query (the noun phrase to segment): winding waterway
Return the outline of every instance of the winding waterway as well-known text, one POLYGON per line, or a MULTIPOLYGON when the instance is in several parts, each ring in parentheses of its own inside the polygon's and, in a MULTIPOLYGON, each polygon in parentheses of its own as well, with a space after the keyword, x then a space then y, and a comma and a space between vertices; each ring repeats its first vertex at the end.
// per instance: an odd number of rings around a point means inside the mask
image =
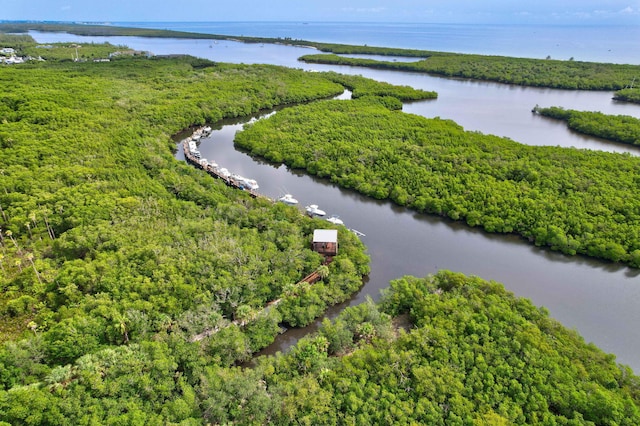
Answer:
MULTIPOLYGON (((616 354, 620 362, 630 365, 637 371, 639 367, 637 356, 640 346, 634 326, 640 322, 640 312, 637 308, 640 301, 639 271, 613 264, 580 257, 569 257, 533 246, 514 236, 488 234, 463 224, 416 213, 389 203, 370 199, 352 191, 342 189, 324 180, 289 170, 286 166, 276 166, 254 158, 233 148, 233 139, 236 132, 241 130, 242 123, 227 122, 199 145, 203 156, 239 174, 256 179, 260 185, 260 192, 275 199, 287 191, 299 199, 301 206, 316 203, 329 215, 338 214, 345 224, 366 234, 362 239, 371 257, 371 273, 362 289, 347 303, 331 309, 327 315, 332 318, 345 306, 360 303, 368 296, 377 299, 390 280, 405 275, 425 276, 440 269, 447 269, 502 282, 511 291, 547 308, 552 316, 568 327, 577 329, 588 341, 592 341, 605 350, 616 354)), ((316 327, 317 323, 309 328, 289 331, 263 353, 271 353, 285 349, 293 342, 316 327)))
MULTIPOLYGON (((351 191, 343 190, 327 182, 255 159, 233 148, 233 137, 242 127, 241 123, 225 122, 208 138, 200 143, 203 156, 234 172, 258 180, 261 193, 274 198, 286 192, 291 193, 304 205, 314 203, 330 214, 338 214, 347 225, 367 234, 363 239, 371 258, 371 274, 362 289, 347 303, 331 309, 327 315, 332 316, 345 306, 360 303, 368 296, 377 299, 390 280, 407 274, 423 276, 441 269, 447 269, 502 282, 508 290, 548 309, 552 316, 604 350, 615 354, 620 362, 640 372, 640 335, 635 328, 640 322, 640 271, 618 265, 580 257, 569 257, 535 247, 514 236, 494 235, 437 217, 421 215, 388 203, 369 199, 351 191)), ((454 80, 415 74, 344 67, 309 65, 296 62, 299 55, 310 53, 308 49, 268 45, 262 46, 228 42, 214 44, 201 40, 142 39, 133 37, 91 38, 45 33, 31 33, 40 42, 105 40, 157 53, 187 53, 219 61, 252 63, 265 62, 312 70, 334 70, 345 73, 362 75, 396 84, 403 84, 439 92, 438 100, 407 104, 403 111, 426 116, 452 119, 467 129, 504 136, 525 144, 574 147, 640 154, 640 149, 611 143, 578 135, 566 129, 565 124, 531 114, 532 106, 560 106, 582 110, 596 110, 611 114, 623 114, 640 117, 640 106, 613 102, 609 92, 564 91, 548 89, 536 89, 464 80, 454 80)), ((281 350, 310 329, 286 332, 268 351, 281 350)))

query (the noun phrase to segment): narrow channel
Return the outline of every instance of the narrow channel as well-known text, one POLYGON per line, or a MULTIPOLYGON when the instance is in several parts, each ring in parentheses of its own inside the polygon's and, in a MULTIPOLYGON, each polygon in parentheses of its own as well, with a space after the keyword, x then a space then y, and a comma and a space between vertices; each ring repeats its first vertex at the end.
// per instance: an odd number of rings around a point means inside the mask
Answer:
MULTIPOLYGON (((387 287, 390 280, 406 275, 422 276, 446 269, 501 282, 510 291, 548 309, 551 315, 569 328, 576 329, 586 340, 617 356, 618 361, 639 371, 640 336, 636 333, 635 325, 640 323, 640 312, 637 308, 640 297, 637 277, 640 271, 614 264, 578 256, 569 257, 530 245, 516 236, 489 234, 461 223, 417 213, 389 202, 370 199, 352 191, 342 189, 327 181, 257 159, 235 149, 233 141, 235 135, 250 118, 219 123, 208 138, 201 139, 199 149, 203 156, 236 173, 257 180, 262 194, 274 199, 291 192, 301 205, 317 204, 330 215, 338 215, 347 227, 354 228, 366 234, 362 239, 371 257, 371 273, 360 291, 347 302, 329 309, 325 316, 334 318, 344 307, 362 303, 368 295, 375 300, 379 299, 381 290, 387 287)), ((319 321, 305 328, 291 330, 278 337, 277 341, 257 355, 285 351, 301 337, 317 328, 319 321)))

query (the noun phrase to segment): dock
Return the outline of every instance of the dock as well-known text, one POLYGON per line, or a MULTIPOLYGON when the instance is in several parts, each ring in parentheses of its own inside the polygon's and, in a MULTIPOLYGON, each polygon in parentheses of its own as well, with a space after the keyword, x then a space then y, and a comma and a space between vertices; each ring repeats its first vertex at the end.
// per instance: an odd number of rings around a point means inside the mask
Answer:
POLYGON ((196 130, 193 135, 182 140, 182 145, 185 158, 185 161, 206 172, 211 176, 215 178, 220 179, 228 186, 248 192, 253 198, 261 197, 264 198, 269 198, 258 193, 257 191, 246 186, 245 183, 234 178, 229 174, 221 173, 221 168, 216 165, 211 164, 201 158, 199 152, 195 147, 195 141, 210 134, 210 128, 207 127, 196 130))
MULTIPOLYGON (((191 136, 185 138, 181 142, 186 162, 204 171, 214 178, 222 180, 227 186, 247 192, 252 198, 261 198, 273 202, 277 201, 270 198, 260 193, 255 189, 251 188, 246 182, 236 178, 234 174, 230 173, 226 168, 221 167, 215 163, 211 163, 202 157, 197 147, 197 141, 210 135, 212 130, 209 126, 199 128, 195 129, 191 136)), ((317 216, 324 216, 325 212, 318 209, 317 205, 307 206, 307 211, 312 217, 317 216), (309 212, 310 207, 314 207, 318 213, 309 212)), ((340 219, 339 223, 336 215, 331 218, 327 219, 330 223, 344 225, 340 219), (335 217, 335 221, 330 220, 335 217)), ((366 234, 351 228, 347 229, 359 237, 364 237, 366 234)))

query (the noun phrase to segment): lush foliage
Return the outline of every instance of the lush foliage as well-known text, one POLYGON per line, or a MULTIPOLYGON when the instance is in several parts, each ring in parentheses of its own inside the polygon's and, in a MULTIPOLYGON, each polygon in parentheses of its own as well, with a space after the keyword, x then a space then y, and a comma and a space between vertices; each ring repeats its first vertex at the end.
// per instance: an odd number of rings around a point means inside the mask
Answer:
POLYGON ((634 117, 623 115, 609 115, 598 112, 590 112, 571 110, 566 110, 560 107, 553 107, 543 108, 536 106, 533 111, 542 115, 566 121, 569 128, 577 132, 618 142, 639 145, 640 143, 640 119, 634 117))
MULTIPOLYGON (((254 369, 227 368, 205 363, 197 345, 166 333, 160 339, 105 349, 51 370, 41 383, 0 392, 0 420, 13 424, 146 424, 253 424, 430 424, 479 424, 636 425, 640 420, 640 380, 626 367, 616 365, 614 357, 605 354, 525 300, 515 298, 499 284, 446 271, 422 279, 407 277, 393 281, 379 306, 370 301, 347 309, 334 321, 325 320, 317 334, 303 338, 288 354, 260 358, 254 369)), ((242 347, 238 329, 226 328, 223 344, 230 349, 242 347)))
POLYGON ((92 43, 85 44, 69 43, 55 43, 47 45, 38 44, 30 35, 24 35, 4 34, 0 33, 0 47, 10 47, 15 49, 17 56, 34 59, 49 61, 72 61, 105 60, 112 57, 116 58, 125 53, 129 56, 135 54, 140 54, 143 52, 135 52, 123 46, 115 46, 105 42, 100 44, 92 43))
POLYGON ((345 300, 362 284, 361 275, 368 273, 368 258, 358 237, 343 229, 339 230, 340 249, 323 280, 311 287, 296 287, 297 281, 320 266, 323 259, 309 247, 313 230, 328 223, 307 218, 296 209, 233 190, 199 170, 174 159, 171 135, 189 126, 252 113, 269 107, 325 98, 343 92, 343 87, 318 74, 272 66, 224 65, 192 58, 162 59, 125 58, 107 63, 50 61, 2 68, 3 93, 0 97, 0 333, 0 389, 12 389, 0 394, 0 419, 16 424, 165 424, 202 416, 192 395, 205 365, 229 365, 245 359, 274 340, 280 323, 307 324, 327 306, 345 300), (264 309, 268 302, 280 299, 282 303, 264 309))
POLYGON ((384 82, 380 82, 356 75, 350 75, 340 74, 333 72, 327 72, 323 75, 352 91, 352 98, 356 99, 365 96, 378 96, 383 97, 388 96, 397 98, 402 101, 413 101, 438 98, 436 92, 420 90, 407 86, 397 86, 384 82))
MULTIPOLYGON (((272 67, 217 64, 192 58, 157 59, 123 58, 107 63, 52 61, 0 68, 0 134, 0 424, 112 425, 221 424, 307 424, 553 422, 560 424, 638 424, 638 378, 522 300, 514 300, 500 286, 446 272, 424 280, 408 278, 395 282, 381 307, 369 302, 346 310, 334 323, 325 320, 319 334, 302 340, 289 354, 263 360, 253 371, 230 367, 270 343, 282 324, 308 324, 329 305, 342 301, 361 284, 361 275, 368 273, 368 259, 358 238, 339 227, 340 253, 327 268, 309 247, 311 232, 328 222, 306 218, 294 208, 247 196, 172 158, 173 134, 190 126, 253 113, 261 109, 319 99, 341 93, 338 76, 272 67), (296 285, 301 277, 321 267, 323 279, 314 285, 296 285), (393 324, 408 314, 415 331, 394 333, 393 324)), ((468 135, 453 124, 439 122, 431 131, 425 122, 397 122, 395 117, 410 117, 388 111, 404 96, 414 96, 407 88, 390 89, 353 78, 340 84, 369 92, 360 100, 325 104, 352 116, 312 130, 338 145, 344 125, 374 129, 369 114, 398 133, 404 147, 418 157, 419 147, 410 144, 426 130, 437 140, 439 125, 452 140, 468 135)), ((504 155, 503 173, 512 172, 502 140, 478 138, 481 148, 504 155)), ((363 147, 355 160, 373 170, 380 146, 363 147)), ((323 174, 331 164, 316 146, 314 171, 323 174)), ((399 186, 383 194, 402 200, 399 186)), ((383 195, 379 181, 372 175, 376 196, 383 195)), ((387 156, 395 147, 391 144, 380 151, 387 156)), ((306 166, 308 160, 302 155, 295 160, 306 166)))
MULTIPOLYGON (((636 425, 640 419, 640 383, 628 368, 616 365, 613 356, 605 354, 556 322, 526 300, 515 298, 499 284, 442 270, 438 274, 422 279, 407 277, 392 282, 380 305, 370 302, 347 309, 333 322, 325 320, 317 334, 303 339, 288 354, 260 359, 256 368, 249 370, 207 368, 203 380, 192 395, 200 404, 205 422, 212 424, 420 424, 437 425, 488 424, 492 425, 523 424, 591 425, 600 424, 636 425)), ((174 408, 177 404, 172 400, 167 406, 174 408)))
POLYGON ((443 215, 492 232, 517 233, 533 242, 573 255, 577 253, 640 266, 640 196, 637 190, 640 159, 624 155, 554 147, 525 146, 507 139, 465 131, 453 121, 430 119, 389 110, 371 102, 358 100, 349 102, 330 101, 292 108, 250 126, 236 137, 236 143, 257 155, 298 168, 379 199, 388 199, 421 212, 443 215))
POLYGON ((2 22, 0 25, 0 32, 7 33, 25 33, 31 30, 45 32, 66 32, 72 34, 84 36, 133 36, 142 37, 171 38, 210 39, 225 39, 229 36, 217 36, 208 34, 165 30, 141 28, 122 27, 111 25, 83 24, 56 23, 48 22, 2 22))
POLYGON ((10 47, 15 49, 19 51, 26 46, 30 46, 35 44, 35 40, 31 36, 27 35, 9 34, 5 34, 0 32, 0 47, 10 47))
POLYGON ((619 90, 614 93, 613 99, 621 101, 636 103, 640 104, 640 88, 626 88, 619 90))
POLYGON ((330 54, 306 55, 299 59, 312 63, 358 66, 382 69, 429 73, 449 77, 468 78, 520 85, 566 89, 599 90, 616 90, 624 88, 640 70, 640 66, 635 65, 606 64, 589 62, 533 59, 461 54, 451 54, 435 52, 425 52, 429 58, 415 62, 379 61, 371 59, 355 58, 330 54))

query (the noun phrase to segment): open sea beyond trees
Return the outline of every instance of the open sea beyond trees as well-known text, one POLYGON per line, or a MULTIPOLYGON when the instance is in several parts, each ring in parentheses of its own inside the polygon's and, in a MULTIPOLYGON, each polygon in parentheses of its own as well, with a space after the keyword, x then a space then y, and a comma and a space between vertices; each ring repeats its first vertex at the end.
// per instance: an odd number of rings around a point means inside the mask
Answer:
MULTIPOLYGON (((412 212, 385 202, 376 201, 336 187, 328 182, 256 160, 234 149, 233 136, 242 124, 225 123, 212 137, 201 143, 200 149, 205 156, 238 173, 257 179, 264 194, 274 198, 289 191, 304 204, 316 203, 331 213, 339 214, 346 224, 368 234, 363 239, 371 256, 371 273, 364 287, 349 303, 356 304, 369 295, 376 298, 390 280, 408 274, 424 276, 442 268, 501 282, 511 291, 549 309, 551 315, 606 351, 616 354, 619 361, 640 372, 640 334, 636 332, 640 317, 640 271, 625 266, 577 256, 570 257, 538 248, 514 236, 489 234, 463 224, 412 212)), ((31 32, 39 43, 105 41, 159 54, 188 54, 217 61, 240 63, 268 63, 318 71, 333 70, 348 74, 359 74, 378 80, 438 92, 438 99, 406 104, 403 111, 425 116, 452 119, 468 130, 508 137, 523 144, 574 147, 640 155, 640 148, 612 143, 570 132, 565 124, 530 113, 535 104, 640 117, 640 106, 613 101, 611 92, 572 91, 522 87, 469 80, 448 79, 421 74, 300 63, 297 58, 312 51, 305 48, 280 45, 247 44, 229 41, 142 38, 138 37, 81 37, 67 34, 31 32)), ((538 58, 570 59, 588 61, 640 64, 640 27, 546 26, 338 23, 233 23, 198 22, 194 23, 112 23, 118 25, 239 36, 277 37, 336 43, 538 58)), ((285 333, 283 340, 293 336, 285 333)))
POLYGON ((640 26, 554 25, 494 25, 462 24, 396 23, 315 22, 119 22, 112 25, 226 35, 265 37, 277 37, 330 43, 377 46, 478 54, 536 58, 543 59, 549 57, 553 59, 619 63, 640 64, 640 26))

